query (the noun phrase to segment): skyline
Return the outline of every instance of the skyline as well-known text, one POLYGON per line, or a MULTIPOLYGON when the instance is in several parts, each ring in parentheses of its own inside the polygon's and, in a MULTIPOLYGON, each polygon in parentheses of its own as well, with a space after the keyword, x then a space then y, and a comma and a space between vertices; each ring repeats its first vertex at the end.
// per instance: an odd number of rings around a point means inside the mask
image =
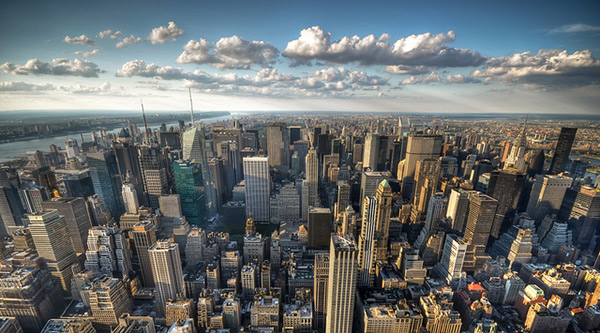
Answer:
POLYGON ((8 3, 0 16, 0 65, 0 110, 137 110, 142 97, 147 111, 188 110, 187 88, 192 87, 196 111, 361 111, 463 113, 499 112, 516 113, 562 113, 595 114, 600 100, 600 42, 600 19, 594 15, 600 9, 597 3, 586 1, 574 5, 557 2, 549 3, 503 4, 501 8, 479 3, 456 5, 432 3, 419 7, 391 2, 375 6, 362 3, 341 9, 334 3, 273 4, 237 2, 229 5, 199 4, 171 5, 151 2, 145 8, 123 3, 83 4, 64 2, 58 5, 41 3, 26 7, 18 2, 8 3))

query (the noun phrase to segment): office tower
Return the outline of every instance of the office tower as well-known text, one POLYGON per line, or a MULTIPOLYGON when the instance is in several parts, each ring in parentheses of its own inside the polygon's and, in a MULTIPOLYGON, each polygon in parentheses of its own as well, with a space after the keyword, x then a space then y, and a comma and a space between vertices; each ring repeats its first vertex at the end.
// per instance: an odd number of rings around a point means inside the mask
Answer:
POLYGON ((551 253, 557 253, 561 246, 566 245, 572 245, 572 231, 568 229, 568 224, 560 221, 556 221, 548 216, 547 216, 542 223, 550 221, 551 227, 541 242, 541 245, 545 248, 551 253))
POLYGON ((347 181, 338 181, 337 188, 337 196, 336 209, 335 216, 338 220, 341 214, 341 213, 345 211, 347 207, 351 205, 351 187, 347 181))
POLYGON ((293 143, 293 147, 294 151, 298 153, 298 163, 299 173, 306 172, 306 156, 308 155, 309 149, 310 144, 309 141, 304 140, 300 140, 293 143))
MULTIPOLYGON (((11 271, 0 273, 0 316, 7 317, 13 317, 18 321, 18 325, 26 332, 40 332, 47 321, 60 315, 63 308, 63 299, 60 293, 61 287, 46 269, 42 270, 32 267, 21 267, 11 271)), ((12 333, 20 331, 9 330, 5 333, 12 333)))
POLYGON ((594 188, 589 186, 583 186, 578 191, 568 218, 569 227, 574 231, 574 243, 583 246, 587 246, 592 242, 600 221, 600 192, 594 188))
POLYGON ((244 263, 252 263, 261 264, 265 257, 265 241, 260 233, 256 233, 253 235, 246 235, 244 238, 244 244, 243 248, 244 256, 244 263))
POLYGON ((469 211, 464 236, 464 241, 469 244, 468 252, 471 253, 465 261, 464 266, 468 269, 479 266, 481 263, 478 257, 483 257, 495 216, 498 204, 497 200, 481 193, 472 193, 469 198, 469 211))
POLYGON ((3 186, 7 184, 0 184, 0 237, 5 237, 23 226, 23 222, 22 217, 24 210, 17 190, 11 186, 3 186))
POLYGON ((200 164, 192 162, 180 160, 173 162, 173 169, 175 181, 175 188, 180 198, 181 204, 181 209, 183 214, 190 223, 197 225, 205 221, 207 217, 208 201, 206 189, 203 184, 201 168, 200 164))
MULTIPOLYGON (((49 167, 40 167, 42 168, 34 169, 32 173, 36 185, 46 188, 50 196, 56 196, 58 193, 58 185, 55 173, 51 171, 49 167)), ((0 171, 0 177, 2 174, 0 171)))
POLYGON ((284 330, 289 328, 295 332, 313 332, 313 312, 312 303, 301 300, 296 299, 295 304, 283 304, 283 326, 284 330))
POLYGON ((463 241, 459 236, 452 234, 447 234, 445 242, 441 261, 434 268, 437 275, 448 283, 456 284, 464 275, 462 269, 467 249, 468 244, 463 241))
POLYGON ((122 129, 116 142, 113 142, 112 149, 115 153, 118 168, 122 183, 129 183, 133 184, 136 190, 140 203, 145 204, 144 188, 140 166, 138 152, 135 146, 131 141, 128 132, 124 129, 122 129))
POLYGON ((569 162, 569 156, 576 136, 577 128, 565 128, 561 128, 561 132, 559 137, 557 143, 551 163, 550 168, 548 173, 552 175, 557 175, 566 170, 567 163, 569 162))
POLYGON ((138 153, 141 173, 145 192, 147 196, 149 205, 154 208, 158 208, 158 197, 167 193, 168 185, 167 172, 164 159, 156 144, 138 146, 138 153))
POLYGON ((202 251, 203 247, 201 246, 206 243, 206 233, 202 228, 194 227, 188 232, 185 250, 187 266, 188 268, 195 267, 202 261, 203 254, 202 251))
POLYGON ((85 290, 86 297, 89 301, 91 311, 94 318, 93 321, 104 326, 110 326, 114 327, 118 325, 118 320, 122 314, 131 312, 134 303, 128 293, 127 287, 122 280, 107 276, 93 280, 89 289, 85 290))
POLYGON ((313 289, 314 309, 315 316, 314 321, 315 323, 314 328, 320 332, 324 332, 326 321, 327 302, 329 273, 329 253, 316 253, 315 255, 313 289))
POLYGON ((65 148, 67 152, 67 157, 70 158, 74 158, 80 155, 80 153, 77 141, 73 139, 67 139, 65 142, 65 148))
POLYGON ((526 155, 526 160, 528 165, 528 169, 527 174, 529 177, 533 177, 537 174, 541 174, 544 172, 545 162, 545 155, 543 149, 539 149, 530 151, 526 155))
POLYGON ((571 185, 574 179, 563 175, 536 175, 535 182, 532 188, 529 201, 527 207, 527 213, 538 222, 542 220, 545 216, 557 213, 561 207, 566 191, 571 185))
POLYGON ((441 163, 439 159, 427 159, 423 160, 417 160, 415 168, 413 209, 415 212, 415 220, 417 220, 421 213, 426 212, 430 197, 437 191, 440 174, 440 169, 441 163))
POLYGON ((366 171, 361 174, 360 193, 360 199, 359 204, 362 205, 364 198, 368 196, 375 196, 380 183, 386 179, 392 178, 391 172, 387 171, 380 172, 372 171, 366 171))
POLYGON ((51 319, 46 324, 40 332, 41 333, 95 333, 97 332, 91 321, 88 319, 73 317, 69 318, 51 319))
POLYGON ((62 176, 62 182, 66 191, 66 196, 77 197, 85 197, 89 196, 94 195, 94 190, 92 178, 87 170, 69 170, 65 172, 61 172, 62 176))
POLYGON ((35 245, 32 238, 30 230, 28 228, 24 228, 16 231, 12 234, 14 251, 19 252, 29 249, 35 250, 35 245))
POLYGON ((520 291, 524 289, 526 285, 520 277, 514 272, 511 272, 504 274, 503 278, 504 282, 504 294, 502 300, 502 305, 514 305, 517 296, 520 291))
POLYGON ((42 210, 42 202, 48 199, 48 195, 46 189, 38 186, 34 184, 26 184, 28 185, 23 185, 19 191, 19 195, 21 199, 21 202, 25 208, 25 212, 29 214, 34 214, 42 210))
POLYGON ((329 257, 329 274, 327 300, 326 321, 326 332, 352 332, 352 327, 358 275, 358 250, 353 236, 349 234, 345 235, 331 234, 330 250, 329 257))
POLYGON ((358 163, 363 161, 363 156, 364 144, 360 143, 356 143, 355 142, 352 148, 352 163, 353 165, 357 165, 358 163))
POLYGON ((441 153, 442 143, 442 137, 439 135, 434 135, 418 133, 409 134, 408 139, 406 155, 402 176, 402 195, 406 198, 412 198, 413 196, 416 167, 417 161, 428 159, 438 159, 441 153))
POLYGON ((246 212, 247 217, 253 219, 258 222, 269 222, 270 189, 271 185, 268 157, 243 157, 243 163, 245 186, 246 212))
POLYGON ((104 206, 102 202, 97 195, 93 195, 86 198, 86 205, 93 225, 99 226, 100 225, 105 225, 114 224, 115 220, 110 213, 104 206))
POLYGON ((109 211, 113 217, 118 217, 123 213, 124 209, 121 196, 121 179, 119 173, 118 164, 113 150, 87 154, 87 161, 95 193, 96 193, 104 205, 109 211))
POLYGON ((13 317, 0 317, 0 333, 24 333, 24 332, 21 326, 17 320, 13 317))
POLYGON ((52 209, 56 209, 59 215, 64 216, 69 235, 73 244, 73 247, 76 253, 85 253, 88 230, 93 226, 87 208, 84 198, 78 197, 63 197, 61 198, 54 198, 48 201, 42 202, 42 206, 45 210, 52 209))
POLYGON ((133 270, 131 258, 131 252, 125 234, 115 226, 95 226, 90 229, 88 234, 85 268, 95 272, 99 275, 106 275, 114 277, 127 277, 133 270))
POLYGON ((228 279, 232 277, 238 277, 242 266, 243 266, 243 257, 239 251, 231 250, 227 251, 223 251, 221 254, 221 260, 220 258, 222 280, 226 281, 228 279))
POLYGON ((430 197, 425 223, 423 228, 417 239, 414 244, 415 248, 420 249, 418 250, 423 251, 426 244, 429 239, 429 237, 437 233, 440 218, 442 217, 444 203, 443 200, 443 192, 439 192, 430 197))
POLYGON ((157 239, 155 225, 148 221, 137 222, 133 227, 133 236, 135 247, 135 251, 138 257, 143 285, 147 287, 153 287, 155 284, 149 250, 156 241, 157 239))
POLYGON ((192 319, 196 317, 195 309, 193 300, 184 298, 175 298, 167 300, 165 310, 166 326, 171 327, 174 323, 181 322, 185 322, 188 318, 192 319))
POLYGON ((165 306, 167 300, 185 295, 185 291, 182 268, 179 251, 178 244, 169 240, 159 240, 148 250, 151 262, 152 270, 155 286, 155 290, 157 315, 161 317, 165 317, 165 306))
POLYGON ((293 144, 297 141, 301 140, 302 138, 302 127, 300 126, 289 126, 289 141, 292 145, 293 144))
POLYGON ((242 267, 241 272, 241 276, 242 294, 245 300, 250 300, 254 298, 255 290, 257 286, 257 278, 256 265, 252 263, 248 263, 242 267))
POLYGON ((532 239, 532 231, 527 228, 520 228, 517 233, 515 239, 512 243, 507 258, 511 269, 516 270, 520 268, 522 263, 523 264, 529 263, 532 257, 532 250, 533 246, 532 239))
POLYGON ((525 174, 517 171, 508 169, 510 170, 496 170, 491 173, 490 180, 486 194, 498 201, 498 207, 491 232, 491 236, 498 239, 501 233, 506 231, 513 221, 525 179, 525 174))
POLYGON ((221 282, 221 276, 219 263, 218 259, 212 262, 211 262, 206 265, 206 284, 208 289, 219 289, 221 285, 220 280, 221 282))
POLYGON ((361 232, 358 245, 359 249, 358 266, 359 270, 358 283, 359 286, 366 287, 373 286, 375 275, 375 235, 377 227, 378 199, 374 197, 366 197, 363 206, 363 212, 361 232))
POLYGON ((222 205, 226 201, 228 197, 227 192, 227 184, 225 172, 225 165, 223 159, 218 157, 209 159, 209 166, 216 194, 216 206, 219 213, 222 209, 222 205))
POLYGON ((155 333, 155 325, 153 317, 147 316, 132 316, 128 314, 123 314, 119 319, 119 324, 115 330, 113 330, 113 333, 128 333, 133 332, 138 333, 155 333))
POLYGON ((434 295, 430 294, 430 295, 420 297, 420 306, 423 314, 425 326, 424 327, 427 332, 460 333, 462 323, 458 312, 452 310, 452 306, 445 302, 437 300, 434 295))
POLYGON ((319 162, 316 150, 311 147, 306 156, 306 178, 303 186, 303 206, 305 206, 305 212, 302 216, 308 217, 308 207, 319 207, 319 195, 318 190, 319 186, 318 175, 319 173, 318 168, 319 162), (304 205, 305 201, 307 205, 304 205))
POLYGON ((513 169, 521 173, 527 172, 527 165, 525 159, 525 152, 527 148, 527 139, 525 131, 526 131, 526 124, 525 122, 523 129, 516 139, 512 146, 511 150, 504 163, 504 170, 513 169))
POLYGON ((137 192, 134 185, 130 183, 124 183, 122 186, 122 196, 126 213, 133 214, 137 214, 140 206, 138 198, 137 192))
POLYGON ((294 222, 299 222, 301 213, 300 204, 301 199, 297 187, 293 184, 287 183, 282 186, 279 192, 275 196, 271 198, 270 205, 270 218, 272 223, 277 223, 281 221, 294 222))
POLYGON ((260 274, 261 288, 266 290, 267 293, 270 293, 271 289, 271 264, 268 260, 264 260, 261 264, 260 274))
POLYGON ((76 264, 76 256, 74 251, 72 242, 67 241, 69 238, 68 227, 64 217, 59 215, 57 210, 46 209, 39 213, 29 216, 30 223, 29 228, 37 251, 40 257, 44 258, 51 274, 60 280, 64 293, 70 292, 72 273, 71 266, 76 264))
POLYGON ((404 247, 400 247, 400 255, 398 259, 398 266, 404 280, 408 283, 412 283, 422 285, 424 281, 427 274, 427 268, 423 268, 424 261, 420 259, 419 254, 419 250, 414 248, 404 247))
POLYGON ((241 312, 241 305, 239 300, 232 295, 229 295, 223 303, 223 316, 225 327, 231 329, 229 330, 236 331, 240 327, 242 323, 241 312))
POLYGON ((290 151, 289 152, 290 140, 287 125, 281 122, 276 122, 267 126, 267 149, 270 167, 281 168, 285 170, 289 167, 289 163, 290 151))
POLYGON ((452 189, 449 197, 446 218, 449 218, 453 230, 455 230, 461 233, 463 232, 468 214, 469 200, 469 191, 461 189, 452 189))
POLYGON ((316 249, 327 249, 327 244, 331 230, 331 213, 330 208, 322 208, 310 207, 308 214, 309 247, 316 249))
POLYGON ((390 223, 392 208, 392 195, 391 188, 386 178, 379 183, 375 197, 377 200, 376 226, 375 243, 375 260, 387 260, 387 254, 389 234, 390 223))
POLYGON ((280 326, 279 322, 280 314, 280 304, 279 299, 272 296, 266 296, 260 295, 253 301, 251 308, 251 326, 256 329, 261 328, 272 328, 276 332, 280 331, 280 326))
POLYGON ((374 171, 378 170, 377 167, 380 139, 379 134, 375 133, 368 133, 365 138, 365 141, 363 153, 363 169, 370 169, 374 171))

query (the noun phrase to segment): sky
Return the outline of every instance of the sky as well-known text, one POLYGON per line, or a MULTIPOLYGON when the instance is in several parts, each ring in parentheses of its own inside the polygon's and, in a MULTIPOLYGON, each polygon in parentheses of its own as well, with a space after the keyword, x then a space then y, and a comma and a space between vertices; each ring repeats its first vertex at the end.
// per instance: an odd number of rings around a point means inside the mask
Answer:
POLYGON ((195 111, 381 111, 455 113, 555 113, 600 114, 600 1, 588 1, 246 1, 26 1, 4 0, 0 16, 0 110, 137 110, 142 99, 147 111, 189 110, 189 88, 192 93, 195 111))

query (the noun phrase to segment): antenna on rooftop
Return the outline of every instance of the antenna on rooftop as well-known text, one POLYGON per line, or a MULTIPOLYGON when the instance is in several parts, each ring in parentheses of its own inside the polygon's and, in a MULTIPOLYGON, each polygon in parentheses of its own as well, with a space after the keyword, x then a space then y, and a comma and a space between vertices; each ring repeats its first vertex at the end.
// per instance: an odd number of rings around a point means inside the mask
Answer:
POLYGON ((191 91, 191 87, 188 87, 189 97, 190 101, 191 117, 191 122, 192 128, 194 125, 194 116, 193 105, 191 91))
POLYGON ((141 106, 143 117, 144 124, 145 130, 145 135, 146 143, 149 144, 150 140, 150 136, 149 127, 148 129, 146 118, 143 104, 143 100, 141 98, 140 103, 141 101, 141 106))

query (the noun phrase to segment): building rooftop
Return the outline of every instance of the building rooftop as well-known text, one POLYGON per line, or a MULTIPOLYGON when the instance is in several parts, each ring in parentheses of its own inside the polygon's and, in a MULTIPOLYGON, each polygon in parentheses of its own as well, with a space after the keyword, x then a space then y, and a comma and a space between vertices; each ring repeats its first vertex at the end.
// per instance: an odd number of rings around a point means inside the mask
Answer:
POLYGON ((350 234, 344 234, 346 235, 338 234, 332 234, 332 238, 333 244, 336 250, 341 251, 357 251, 356 242, 354 241, 354 237, 350 234))

